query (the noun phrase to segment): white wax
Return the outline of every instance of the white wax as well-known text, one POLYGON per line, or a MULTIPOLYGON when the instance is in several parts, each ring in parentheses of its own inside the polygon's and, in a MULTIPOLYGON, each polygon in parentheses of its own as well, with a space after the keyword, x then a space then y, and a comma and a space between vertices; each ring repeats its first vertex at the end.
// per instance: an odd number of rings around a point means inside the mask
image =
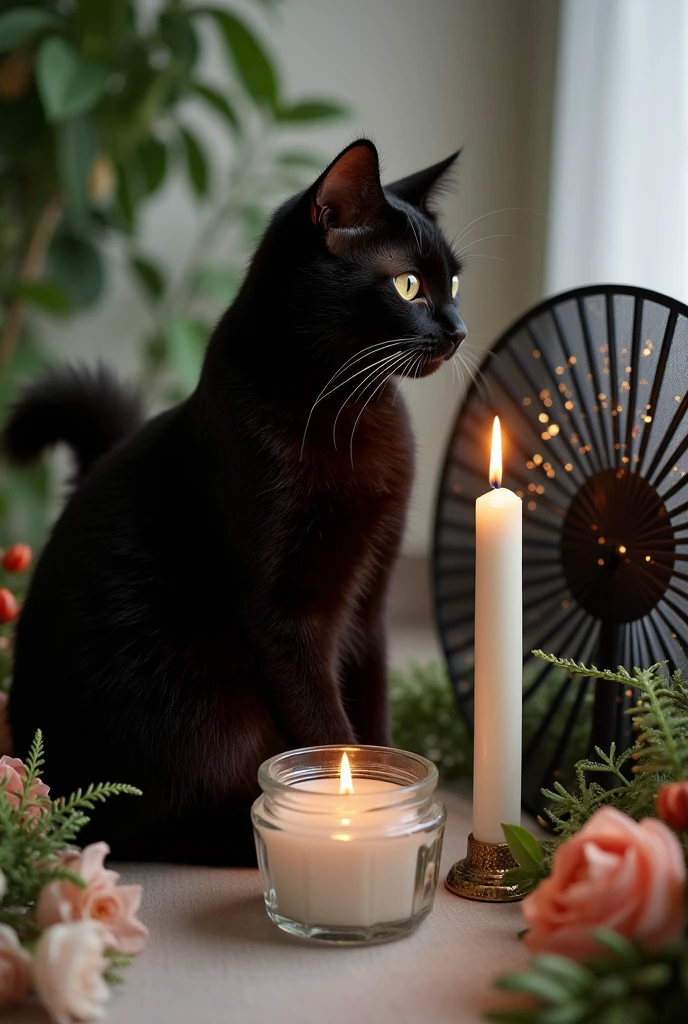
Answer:
POLYGON ((420 849, 437 841, 437 830, 410 830, 400 835, 389 835, 409 812, 397 806, 384 807, 385 793, 400 788, 393 783, 355 778, 355 808, 364 815, 348 810, 346 794, 339 795, 339 779, 311 780, 294 786, 319 793, 317 820, 304 829, 303 815, 281 810, 278 829, 258 828, 265 847, 279 915, 307 925, 368 927, 380 923, 402 921, 412 916, 420 849), (332 793, 331 807, 323 816, 321 800, 324 793, 332 793))
POLYGON ((478 841, 493 843, 504 843, 502 823, 520 823, 521 810, 522 730, 522 502, 512 491, 499 487, 479 497, 476 502, 476 547, 474 737, 473 834, 478 841))

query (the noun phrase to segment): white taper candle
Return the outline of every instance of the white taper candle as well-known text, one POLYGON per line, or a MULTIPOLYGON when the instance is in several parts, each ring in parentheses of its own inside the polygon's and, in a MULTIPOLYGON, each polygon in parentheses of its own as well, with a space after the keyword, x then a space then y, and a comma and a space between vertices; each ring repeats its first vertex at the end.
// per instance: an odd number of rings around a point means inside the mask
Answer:
POLYGON ((491 491, 476 500, 475 643, 473 833, 476 840, 491 843, 504 843, 501 823, 520 823, 521 803, 522 705, 522 503, 516 493, 501 487, 501 437, 499 421, 495 416, 490 470, 491 491))

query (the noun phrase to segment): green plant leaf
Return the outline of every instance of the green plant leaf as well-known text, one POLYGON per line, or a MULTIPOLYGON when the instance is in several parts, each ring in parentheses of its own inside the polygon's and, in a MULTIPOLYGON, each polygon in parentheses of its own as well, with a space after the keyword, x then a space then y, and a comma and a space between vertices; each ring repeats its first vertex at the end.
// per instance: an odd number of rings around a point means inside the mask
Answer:
POLYGON ((139 147, 138 156, 144 174, 147 194, 152 194, 161 186, 165 179, 167 168, 167 151, 165 145, 154 137, 150 137, 139 147))
POLYGON ((196 136, 185 128, 180 128, 180 133, 184 146, 189 177, 197 196, 205 196, 208 192, 208 163, 204 152, 196 136))
POLYGON ((593 933, 596 939, 622 960, 628 962, 635 962, 638 958, 638 951, 631 941, 612 929, 604 927, 600 927, 595 929, 593 933))
POLYGON ((265 210, 257 204, 245 203, 240 212, 240 217, 244 227, 247 240, 252 243, 258 239, 265 229, 268 220, 268 216, 265 210))
POLYGON ((518 825, 502 824, 502 829, 512 857, 516 860, 520 867, 531 868, 537 868, 542 865, 544 858, 544 852, 538 840, 526 829, 518 825))
POLYGON ((63 122, 57 126, 56 135, 57 158, 59 177, 69 218, 74 227, 83 227, 88 219, 88 180, 93 161, 97 152, 97 137, 94 125, 88 116, 83 115, 63 122))
POLYGON ((43 310, 55 313, 66 313, 70 307, 70 302, 68 297, 62 289, 52 282, 43 280, 44 281, 18 282, 9 286, 8 293, 13 296, 19 296, 26 299, 43 310))
POLYGON ((149 194, 149 185, 152 180, 149 176, 155 168, 146 169, 137 151, 126 163, 118 164, 117 172, 116 210, 120 219, 120 228, 131 234, 136 229, 137 205, 149 194))
POLYGON ((213 17, 220 30, 228 52, 239 77, 248 94, 255 100, 275 111, 278 106, 279 85, 274 63, 253 32, 247 25, 226 10, 213 7, 201 7, 192 12, 196 14, 206 14, 213 17))
POLYGON ((164 328, 164 335, 170 360, 183 388, 189 393, 196 385, 200 371, 202 353, 207 335, 206 327, 200 323, 178 315, 170 317, 164 328))
POLYGON ((75 309, 85 309, 93 305, 102 293, 104 282, 104 270, 101 255, 97 248, 88 240, 64 230, 57 233, 53 239, 48 250, 47 263, 51 278, 67 297, 71 307, 75 309))
POLYGON ((41 30, 59 28, 64 24, 63 19, 53 13, 34 7, 21 6, 10 10, 0 16, 0 53, 10 50, 33 34, 41 30))
POLYGON ((226 302, 231 302, 236 294, 239 281, 239 274, 230 270, 213 267, 200 267, 197 272, 196 278, 199 289, 208 295, 226 302))
POLYGON ((161 270, 151 262, 141 257, 132 257, 130 265, 134 274, 148 296, 154 299, 158 299, 162 296, 165 286, 164 276, 161 270))
POLYGON ((240 125, 238 118, 228 99, 216 90, 202 83, 196 82, 192 84, 193 91, 228 122, 234 131, 239 131, 240 125))
POLYGON ((196 62, 199 51, 199 44, 195 29, 188 16, 188 12, 182 9, 178 11, 163 9, 160 16, 159 26, 160 36, 162 40, 169 49, 175 61, 183 64, 187 72, 192 68, 196 62))
POLYGON ((531 966, 541 974, 552 978, 563 984, 572 995, 577 996, 589 991, 594 982, 594 977, 588 969, 577 963, 563 956, 551 954, 540 954, 532 958, 531 966))
POLYGON ((571 998, 567 988, 559 981, 551 977, 527 970, 529 971, 515 971, 504 975, 497 980, 497 987, 503 990, 527 994, 539 999, 546 1003, 557 1004, 571 998))
POLYGON ((62 37, 54 36, 44 41, 38 51, 36 63, 36 78, 38 89, 48 120, 52 122, 59 122, 86 112, 95 106, 102 95, 108 70, 102 65, 79 55, 62 37))
POLYGON ((100 52, 106 50, 115 54, 124 40, 135 33, 135 14, 132 0, 77 0, 74 21, 79 39, 89 38, 89 45, 100 52))
POLYGON ((333 101, 323 101, 315 99, 308 99, 286 106, 280 106, 275 112, 275 117, 278 122, 286 122, 290 123, 297 122, 311 122, 328 120, 348 116, 349 110, 344 106, 333 101))
POLYGON ((310 168, 320 171, 326 166, 327 160, 318 154, 305 150, 286 150, 277 154, 275 158, 275 163, 281 166, 293 166, 310 168))

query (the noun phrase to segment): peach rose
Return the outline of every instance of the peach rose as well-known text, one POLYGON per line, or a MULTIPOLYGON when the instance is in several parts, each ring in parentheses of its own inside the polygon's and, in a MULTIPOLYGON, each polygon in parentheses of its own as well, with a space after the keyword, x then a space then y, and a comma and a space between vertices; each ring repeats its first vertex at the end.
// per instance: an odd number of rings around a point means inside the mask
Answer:
POLYGON ((524 942, 532 953, 547 951, 579 960, 602 949, 591 933, 596 927, 605 926, 629 938, 641 941, 651 948, 678 937, 686 926, 685 889, 686 869, 681 846, 676 836, 659 820, 645 819, 639 823, 614 808, 605 806, 599 809, 580 831, 555 851, 552 874, 523 901, 523 918, 530 929, 524 942))
POLYGON ((36 908, 36 919, 41 928, 60 922, 90 919, 98 921, 106 928, 112 939, 112 948, 129 955, 140 954, 148 936, 148 929, 135 917, 141 903, 141 885, 117 885, 119 874, 104 867, 104 860, 110 850, 106 843, 100 842, 85 847, 82 852, 67 852, 62 857, 62 866, 83 878, 87 884, 87 888, 81 888, 66 880, 55 880, 42 888, 36 908))
POLYGON ((660 818, 666 822, 671 828, 681 832, 688 832, 688 781, 676 781, 662 786, 657 796, 657 812, 660 818))
POLYGON ((12 755, 12 741, 11 732, 8 715, 8 695, 5 691, 0 691, 0 754, 12 755))
POLYGON ((108 942, 107 931, 96 921, 79 921, 73 923, 53 925, 44 932, 37 945, 33 961, 33 982, 40 999, 56 1024, 70 1024, 74 1021, 89 1021, 104 1017, 104 1004, 111 996, 103 975, 109 964, 104 952, 108 942))
MULTIPOLYGON (((27 774, 24 763, 20 759, 4 755, 0 759, 0 782, 4 779, 8 780, 5 787, 5 795, 13 807, 18 808, 23 791, 23 784, 27 774)), ((35 803, 25 808, 25 815, 29 817, 36 817, 42 814, 47 808, 47 797, 50 789, 37 777, 32 786, 28 798, 33 801, 39 800, 43 802, 43 806, 35 803)))
POLYGON ((30 976, 30 966, 31 960, 27 951, 22 948, 16 933, 12 928, 4 924, 0 924, 0 1009, 4 1008, 22 1000, 28 991, 30 976))

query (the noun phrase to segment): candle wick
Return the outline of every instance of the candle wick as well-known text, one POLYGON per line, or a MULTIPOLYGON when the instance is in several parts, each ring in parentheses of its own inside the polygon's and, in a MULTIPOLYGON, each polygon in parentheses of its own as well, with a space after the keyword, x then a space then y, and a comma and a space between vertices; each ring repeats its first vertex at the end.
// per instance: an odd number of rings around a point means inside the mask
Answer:
POLYGON ((500 489, 501 485, 499 482, 495 481, 491 485, 494 490, 496 490, 500 489))

